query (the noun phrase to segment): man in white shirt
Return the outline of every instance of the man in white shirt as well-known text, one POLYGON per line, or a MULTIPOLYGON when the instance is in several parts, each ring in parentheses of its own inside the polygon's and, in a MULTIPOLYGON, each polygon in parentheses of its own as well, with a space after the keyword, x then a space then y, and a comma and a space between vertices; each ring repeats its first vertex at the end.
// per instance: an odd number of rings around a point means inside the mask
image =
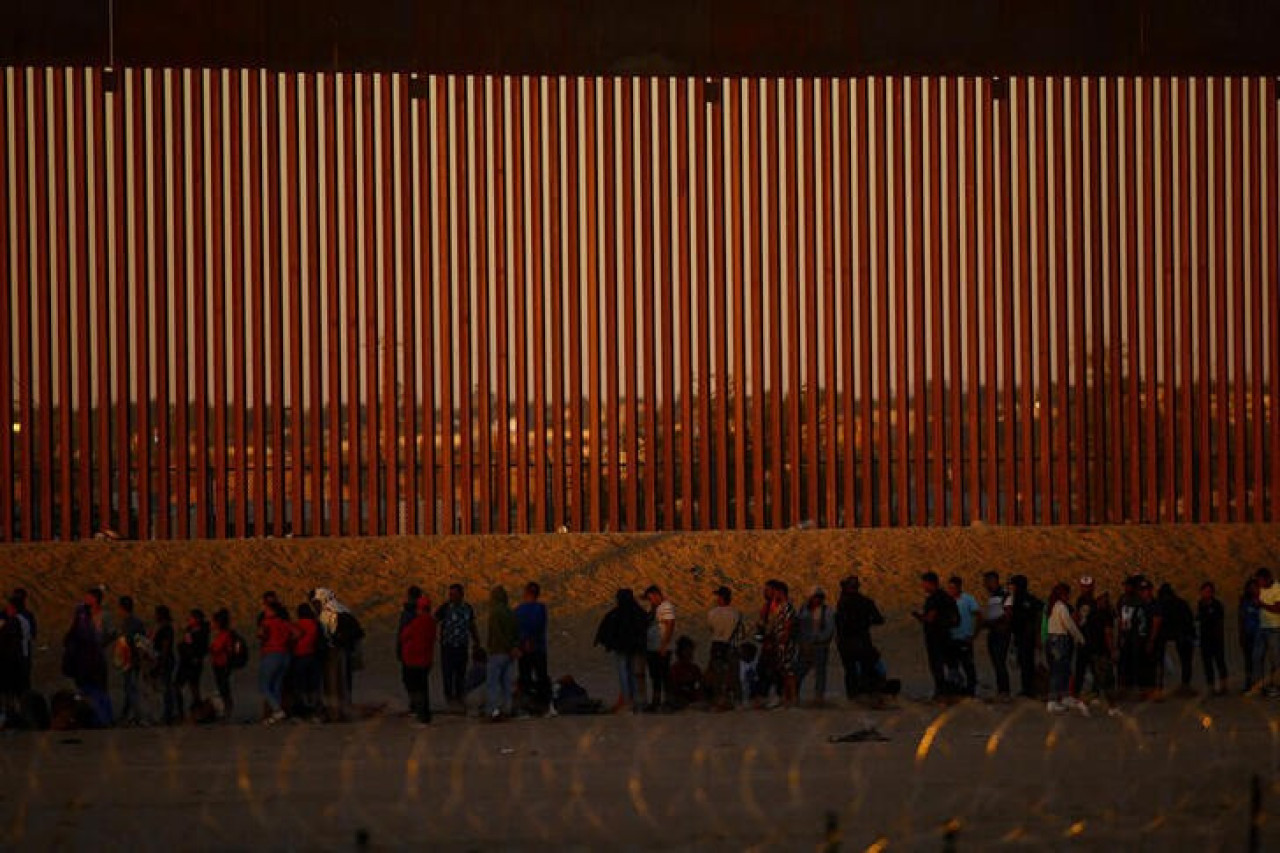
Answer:
POLYGON ((739 659, 736 647, 742 638, 743 617, 737 609, 731 606, 732 592, 728 587, 722 586, 714 592, 715 605, 707 612, 707 621, 710 632, 710 657, 704 679, 710 701, 716 708, 731 708, 742 699, 739 677, 739 659))
POLYGON ((1008 700, 1010 696, 1010 680, 1008 668, 1008 660, 1011 641, 1011 600, 1009 594, 1001 584, 999 574, 994 571, 987 571, 983 577, 983 584, 987 594, 987 602, 982 611, 979 629, 986 629, 989 655, 996 679, 997 697, 1002 700, 1008 700))
POLYGON ((656 711, 662 708, 664 691, 667 685, 670 666, 671 651, 674 644, 676 615, 674 605, 666 598, 658 585, 650 585, 644 593, 650 604, 650 620, 647 637, 647 658, 649 675, 652 686, 648 710, 656 711))

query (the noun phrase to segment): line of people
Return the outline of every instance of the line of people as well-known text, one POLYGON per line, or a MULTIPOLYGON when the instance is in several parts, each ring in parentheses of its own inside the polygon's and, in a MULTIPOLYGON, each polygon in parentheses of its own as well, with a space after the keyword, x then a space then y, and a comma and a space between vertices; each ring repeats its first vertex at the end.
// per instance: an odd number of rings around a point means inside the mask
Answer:
MULTIPOLYGON (((1225 609, 1212 582, 1202 582, 1195 609, 1166 582, 1159 587, 1141 574, 1126 578, 1115 604, 1090 576, 1080 577, 1074 604, 1070 584, 1055 583, 1046 602, 1032 594, 1025 575, 1013 575, 1005 585, 997 572, 984 573, 985 605, 963 590, 963 579, 952 576, 944 588, 935 572, 921 575, 925 604, 912 614, 922 625, 925 650, 936 698, 944 700, 976 695, 978 685, 973 644, 984 632, 998 701, 1011 699, 1010 660, 1019 674, 1021 697, 1046 700, 1049 712, 1089 712, 1083 697, 1093 695, 1111 707, 1122 695, 1154 700, 1170 689, 1187 696, 1195 692, 1191 685, 1195 650, 1199 648, 1207 690, 1215 696, 1228 692, 1225 609)), ((1280 658, 1280 589, 1270 569, 1262 568, 1246 583, 1239 605, 1238 636, 1245 665, 1244 692, 1280 696, 1275 674, 1280 658)))
MULTIPOLYGON (((76 607, 62 643, 61 673, 73 683, 75 691, 58 691, 48 704, 31 691, 31 663, 37 635, 35 617, 26 607, 26 592, 16 590, 0 623, 0 713, 11 724, 99 727, 208 722, 231 719, 235 706, 233 675, 248 666, 253 655, 250 642, 233 628, 229 610, 221 607, 209 619, 201 608, 190 609, 180 625, 167 605, 155 605, 148 626, 138 613, 134 597, 121 594, 109 610, 104 587, 92 587, 76 607), (211 671, 216 692, 207 697, 202 686, 206 667, 211 671), (113 672, 119 683, 119 704, 113 701, 111 686, 113 672)), ((258 662, 258 687, 263 703, 263 721, 273 725, 288 716, 317 720, 341 720, 351 716, 352 673, 360 668, 363 631, 357 619, 330 589, 313 589, 291 614, 274 592, 265 592, 255 626, 258 662)))
POLYGON ((696 664, 696 643, 689 635, 677 633, 677 610, 657 584, 644 589, 645 608, 628 588, 617 590, 614 607, 605 614, 596 631, 595 643, 612 656, 618 680, 618 697, 612 709, 651 712, 695 707, 726 710, 743 705, 755 707, 791 707, 801 703, 806 679, 811 679, 810 704, 820 705, 826 702, 828 661, 834 644, 844 669, 844 693, 847 698, 896 694, 901 683, 888 677, 883 659, 871 638, 871 629, 885 622, 875 602, 863 594, 857 576, 844 578, 837 604, 829 606, 824 588, 814 587, 798 609, 792 604, 788 584, 775 578, 765 583, 760 609, 751 615, 734 607, 732 590, 725 586, 715 589, 704 622, 710 638, 705 668, 696 664))

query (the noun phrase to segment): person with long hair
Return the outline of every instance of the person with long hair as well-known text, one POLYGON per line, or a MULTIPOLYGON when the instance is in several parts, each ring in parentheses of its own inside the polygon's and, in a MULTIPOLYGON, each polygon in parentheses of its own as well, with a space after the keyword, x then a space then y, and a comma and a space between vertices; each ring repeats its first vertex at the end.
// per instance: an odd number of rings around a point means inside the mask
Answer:
POLYGON ((287 608, 276 600, 269 604, 258 627, 258 637, 261 642, 259 673, 259 689, 268 709, 268 714, 263 722, 268 725, 273 725, 285 719, 287 715, 283 706, 283 689, 285 677, 288 671, 295 634, 287 608))
POLYGON ((1052 589, 1048 603, 1049 614, 1047 628, 1046 651, 1050 673, 1049 694, 1047 709, 1054 713, 1076 710, 1087 716, 1088 712, 1087 706, 1079 699, 1069 694, 1075 646, 1086 641, 1072 614, 1072 609, 1068 602, 1071 590, 1067 583, 1057 583, 1052 589))

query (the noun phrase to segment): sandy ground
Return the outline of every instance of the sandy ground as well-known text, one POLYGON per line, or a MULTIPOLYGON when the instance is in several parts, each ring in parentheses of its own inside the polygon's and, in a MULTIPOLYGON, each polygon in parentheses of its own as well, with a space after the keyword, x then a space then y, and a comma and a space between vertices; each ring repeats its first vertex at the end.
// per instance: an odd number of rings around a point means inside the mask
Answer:
MULTIPOLYGON (((1037 591, 1088 572, 1112 590, 1122 575, 1140 570, 1189 594, 1204 577, 1219 581, 1231 620, 1241 579, 1259 565, 1280 566, 1280 527, 1244 525, 1041 529, 992 528, 770 533, 142 543, 110 542, 0 547, 0 587, 27 586, 42 622, 37 677, 47 691, 58 687, 56 647, 74 602, 91 582, 134 595, 143 609, 228 606, 247 625, 260 592, 273 587, 289 601, 315 585, 331 586, 362 615, 370 634, 356 700, 388 708, 377 718, 343 726, 290 725, 269 729, 254 724, 99 732, 7 734, 0 738, 0 846, 36 849, 98 847, 236 849, 279 846, 314 849, 393 848, 427 843, 441 849, 545 848, 808 849, 831 843, 842 849, 942 849, 950 821, 956 847, 1180 849, 1244 849, 1250 824, 1250 779, 1262 782, 1262 841, 1280 846, 1280 702, 1195 697, 1125 708, 1124 717, 1050 717, 1039 704, 968 703, 946 710, 917 700, 928 688, 918 630, 906 615, 919 599, 918 572, 960 573, 973 588, 985 568, 1029 574, 1037 591), (553 615, 552 674, 571 672, 597 697, 612 699, 614 687, 604 652, 589 646, 595 626, 617 587, 662 583, 683 614, 680 630, 703 642, 702 615, 713 587, 726 582, 753 606, 763 579, 778 576, 800 590, 818 582, 831 589, 852 570, 890 618, 878 639, 908 695, 886 710, 839 704, 835 709, 565 718, 499 724, 440 714, 430 730, 413 730, 404 718, 390 631, 404 587, 416 581, 439 600, 450 580, 464 580, 476 601, 490 584, 540 580, 553 615), (829 743, 828 737, 871 726, 890 739, 882 743, 829 743)), ((251 669, 237 676, 242 708, 252 705, 251 669)), ((1232 649, 1227 664, 1239 674, 1239 650, 1232 649)), ((979 655, 979 677, 990 679, 990 668, 979 655)))

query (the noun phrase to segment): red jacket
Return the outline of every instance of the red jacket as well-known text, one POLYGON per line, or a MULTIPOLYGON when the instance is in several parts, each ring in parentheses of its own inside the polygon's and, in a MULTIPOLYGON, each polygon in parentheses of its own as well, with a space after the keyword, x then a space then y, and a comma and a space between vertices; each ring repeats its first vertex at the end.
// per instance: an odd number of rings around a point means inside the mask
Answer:
POLYGON ((295 624, 295 638, 293 648, 294 657, 305 657, 315 655, 318 647, 319 631, 319 624, 314 618, 300 618, 295 624))
POLYGON ((420 610, 417 616, 402 628, 400 635, 401 660, 404 667, 426 668, 432 666, 434 659, 434 652, 437 635, 437 625, 428 605, 426 608, 420 610))

